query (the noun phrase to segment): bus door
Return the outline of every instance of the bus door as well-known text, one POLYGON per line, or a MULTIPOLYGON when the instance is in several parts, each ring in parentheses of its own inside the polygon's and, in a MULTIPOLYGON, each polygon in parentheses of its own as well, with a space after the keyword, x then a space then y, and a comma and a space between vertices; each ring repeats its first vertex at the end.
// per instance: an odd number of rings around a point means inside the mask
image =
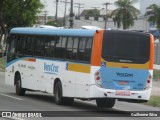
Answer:
POLYGON ((15 47, 16 39, 16 35, 11 35, 8 42, 7 51, 7 63, 6 67, 7 65, 6 72, 7 70, 6 75, 8 76, 5 76, 10 78, 6 79, 6 81, 7 79, 6 84, 15 84, 13 83, 14 81, 15 66, 11 64, 13 63, 12 62, 15 58, 15 47), (9 80, 13 80, 13 81, 7 81, 9 80))

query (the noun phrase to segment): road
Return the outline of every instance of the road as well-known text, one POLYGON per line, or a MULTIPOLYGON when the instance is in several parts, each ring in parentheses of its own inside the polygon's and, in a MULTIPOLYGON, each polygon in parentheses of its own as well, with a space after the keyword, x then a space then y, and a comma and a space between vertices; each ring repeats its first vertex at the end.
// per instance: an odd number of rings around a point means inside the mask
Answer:
MULTIPOLYGON (((75 100, 74 104, 71 106, 60 106, 55 104, 54 101, 54 96, 49 94, 38 92, 27 92, 25 96, 16 96, 14 86, 6 85, 4 81, 5 80, 4 75, 4 73, 0 73, 0 111, 64 111, 70 111, 69 114, 80 114, 78 115, 80 116, 81 112, 77 113, 72 111, 89 111, 86 116, 91 116, 89 117, 71 117, 67 117, 68 120, 76 119, 77 120, 84 120, 82 119, 91 120, 106 120, 106 117, 103 117, 103 115, 109 115, 114 117, 110 117, 108 118, 111 120, 136 120, 134 119, 141 120, 159 120, 160 118, 156 117, 130 117, 131 118, 125 117, 115 117, 117 114, 121 116, 125 115, 127 111, 160 111, 160 108, 159 108, 148 106, 141 104, 130 103, 124 102, 119 102, 117 101, 115 106, 111 109, 100 108, 96 107, 95 101, 86 102, 78 100, 75 100), (90 111, 99 111, 98 113, 92 112, 90 111), (98 117, 101 116, 102 116, 102 117, 98 117)), ((20 120, 50 120, 54 119, 59 120, 64 119, 64 117, 53 117, 54 118, 45 117, 47 118, 27 118, 19 119, 20 120)), ((59 112, 59 113, 56 114, 60 114, 62 113, 62 116, 63 116, 63 112, 59 112)), ((4 118, 0 118, 0 120, 5 120, 4 118)), ((14 118, 14 120, 18 119, 17 118, 14 118)), ((12 120, 11 118, 7 118, 7 119, 11 119, 12 120)), ((66 113, 64 114, 68 114, 67 112, 66 113)))

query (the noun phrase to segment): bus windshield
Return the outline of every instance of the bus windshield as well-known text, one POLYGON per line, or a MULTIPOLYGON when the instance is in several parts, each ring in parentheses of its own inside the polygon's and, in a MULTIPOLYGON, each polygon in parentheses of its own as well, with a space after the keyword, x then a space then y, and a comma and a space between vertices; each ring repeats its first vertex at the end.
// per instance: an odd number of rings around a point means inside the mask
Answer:
POLYGON ((102 58, 107 61, 110 62, 115 62, 130 63, 141 64, 145 63, 149 61, 150 53, 150 39, 149 34, 140 33, 134 32, 116 31, 106 31, 105 30, 104 35, 102 50, 102 58))

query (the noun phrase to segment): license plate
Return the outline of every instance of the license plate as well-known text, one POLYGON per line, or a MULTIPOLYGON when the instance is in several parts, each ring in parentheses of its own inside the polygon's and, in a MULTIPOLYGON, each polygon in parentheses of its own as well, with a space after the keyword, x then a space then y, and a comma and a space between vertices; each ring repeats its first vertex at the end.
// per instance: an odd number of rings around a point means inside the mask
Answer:
POLYGON ((121 96, 130 96, 130 91, 116 91, 116 93, 114 94, 121 96))
POLYGON ((121 85, 128 85, 128 81, 119 81, 118 84, 121 85))

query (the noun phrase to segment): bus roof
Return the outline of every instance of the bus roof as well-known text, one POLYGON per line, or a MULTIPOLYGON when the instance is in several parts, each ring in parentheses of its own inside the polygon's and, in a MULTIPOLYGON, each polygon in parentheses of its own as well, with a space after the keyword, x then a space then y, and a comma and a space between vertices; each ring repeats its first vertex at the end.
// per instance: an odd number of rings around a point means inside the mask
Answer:
POLYGON ((92 30, 76 29, 55 29, 39 28, 13 28, 12 30, 11 28, 10 34, 23 34, 38 35, 52 35, 67 36, 76 36, 85 37, 83 36, 88 37, 93 37, 95 32, 96 32, 96 30, 92 30))

